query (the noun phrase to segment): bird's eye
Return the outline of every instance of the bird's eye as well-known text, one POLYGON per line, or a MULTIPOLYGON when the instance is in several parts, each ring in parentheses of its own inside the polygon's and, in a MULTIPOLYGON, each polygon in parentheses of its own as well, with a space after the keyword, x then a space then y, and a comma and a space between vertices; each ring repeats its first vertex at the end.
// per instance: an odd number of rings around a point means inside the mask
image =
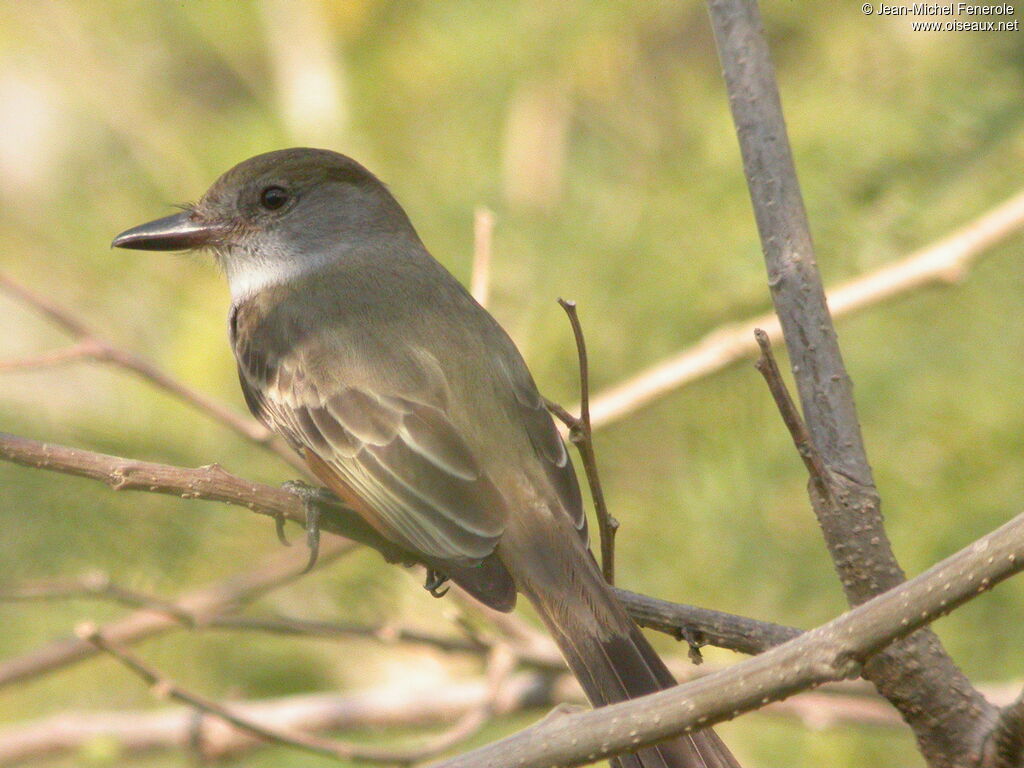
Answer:
POLYGON ((262 207, 268 210, 275 210, 279 209, 289 201, 290 197, 289 193, 283 188, 278 186, 272 186, 263 190, 260 197, 260 203, 262 207))

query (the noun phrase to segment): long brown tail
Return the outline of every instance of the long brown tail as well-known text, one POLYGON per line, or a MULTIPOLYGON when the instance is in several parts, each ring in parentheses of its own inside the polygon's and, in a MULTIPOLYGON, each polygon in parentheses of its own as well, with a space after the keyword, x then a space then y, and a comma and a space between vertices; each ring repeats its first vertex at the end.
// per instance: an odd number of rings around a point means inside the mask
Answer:
MULTIPOLYGON (((634 622, 630 619, 607 586, 593 558, 580 542, 572 555, 562 546, 553 560, 546 557, 544 537, 533 536, 529 560, 534 566, 517 574, 518 586, 538 611, 591 703, 600 706, 640 696, 676 685, 676 681, 634 622)), ((740 768, 730 751, 710 728, 667 741, 615 759, 611 763, 618 768, 740 768)))

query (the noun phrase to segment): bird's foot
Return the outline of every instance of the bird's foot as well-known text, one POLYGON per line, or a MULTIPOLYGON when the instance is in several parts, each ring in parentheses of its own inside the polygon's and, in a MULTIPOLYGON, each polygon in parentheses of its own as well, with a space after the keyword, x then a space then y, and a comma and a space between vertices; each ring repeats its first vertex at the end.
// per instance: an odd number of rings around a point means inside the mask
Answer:
MULTIPOLYGON (((334 499, 333 495, 324 489, 307 484, 301 481, 289 481, 282 484, 282 487, 300 498, 303 504, 305 515, 305 525, 307 544, 309 551, 309 560, 302 573, 308 573, 314 566, 318 558, 320 538, 320 530, 321 504, 334 499)), ((283 543, 288 544, 283 531, 283 517, 276 518, 278 535, 283 543)))
POLYGON ((691 662, 696 665, 702 664, 704 659, 702 654, 701 649, 707 642, 699 630, 693 630, 687 627, 681 627, 676 629, 675 636, 678 641, 685 641, 688 645, 688 656, 691 662))
POLYGON ((428 567, 424 587, 433 597, 440 598, 447 594, 448 588, 443 586, 450 580, 447 576, 431 568, 428 567))

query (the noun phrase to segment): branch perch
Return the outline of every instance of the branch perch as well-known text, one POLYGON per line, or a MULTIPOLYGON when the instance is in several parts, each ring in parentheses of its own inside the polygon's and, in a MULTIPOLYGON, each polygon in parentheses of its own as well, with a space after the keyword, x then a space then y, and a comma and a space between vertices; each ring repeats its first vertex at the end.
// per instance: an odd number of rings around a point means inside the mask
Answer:
MULTIPOLYGON (((1024 225, 1024 192, 1021 192, 938 241, 892 263, 830 289, 826 298, 833 317, 850 315, 928 286, 954 284, 964 279, 972 265, 990 249, 1017 233, 1024 225)), ((774 343, 782 340, 782 331, 776 314, 766 314, 761 316, 723 326, 710 332, 694 345, 596 394, 591 400, 592 424, 595 429, 607 426, 688 384, 757 354, 758 348, 752 337, 754 329, 763 328, 774 343)))
MULTIPOLYGON (((301 523, 305 520, 304 507, 299 497, 281 488, 255 483, 238 477, 215 465, 193 469, 131 460, 58 445, 44 443, 0 432, 0 459, 29 467, 86 477, 103 482, 117 490, 133 490, 230 503, 260 514, 301 523)), ((621 590, 616 591, 626 608, 641 624, 677 637, 684 630, 695 631, 706 643, 747 653, 758 652, 782 641, 784 637, 799 630, 701 608, 662 601, 621 590)), ((409 555, 382 538, 356 515, 339 505, 330 505, 323 508, 322 523, 324 528, 371 546, 389 559, 399 561, 409 555)), ((497 613, 495 621, 511 622, 513 617, 497 613)), ((5 665, 0 664, 0 688, 5 682, 5 665)), ((332 545, 335 549, 349 544, 341 541, 332 545)))
POLYGON ((581 713, 544 721, 506 739, 438 764, 434 768, 543 768, 581 765, 648 745, 686 731, 710 726, 823 683, 855 677, 865 662, 894 640, 904 637, 1024 569, 1024 513, 911 580, 782 645, 733 666, 661 692, 581 713))
MULTIPOLYGON (((301 575, 307 559, 305 553, 293 551, 276 552, 256 568, 187 593, 173 601, 174 613, 191 617, 189 624, 202 624, 209 618, 238 608, 281 586, 291 582, 301 575)), ((74 638, 60 640, 19 656, 0 661, 0 690, 5 686, 60 669, 96 655, 96 649, 84 640, 74 638)), ((105 636, 123 644, 133 643, 185 626, 178 618, 163 610, 156 611, 146 608, 100 628, 105 636)), ((318 566, 322 567, 354 549, 353 542, 339 539, 330 539, 324 543, 318 566)))
MULTIPOLYGON (((820 483, 829 488, 826 495, 816 492, 816 480, 812 477, 812 503, 849 604, 857 605, 900 584, 904 578, 883 526, 879 499, 865 451, 849 377, 845 368, 816 263, 812 241, 786 130, 773 66, 756 0, 707 0, 765 260, 772 297, 789 352, 810 442, 822 462, 820 483)), ((927 761, 936 768, 957 768, 978 759, 979 736, 996 713, 954 664, 931 631, 923 631, 877 656, 864 673, 907 720, 927 761)))
POLYGON ((0 363, 0 372, 26 369, 85 359, 114 365, 134 373, 158 388, 177 398, 251 442, 274 453, 294 468, 306 473, 308 469, 280 439, 256 421, 238 414, 219 402, 181 382, 134 353, 119 347, 102 337, 71 311, 49 298, 41 295, 22 285, 5 273, 0 272, 0 288, 37 311, 77 341, 74 345, 30 358, 0 363))

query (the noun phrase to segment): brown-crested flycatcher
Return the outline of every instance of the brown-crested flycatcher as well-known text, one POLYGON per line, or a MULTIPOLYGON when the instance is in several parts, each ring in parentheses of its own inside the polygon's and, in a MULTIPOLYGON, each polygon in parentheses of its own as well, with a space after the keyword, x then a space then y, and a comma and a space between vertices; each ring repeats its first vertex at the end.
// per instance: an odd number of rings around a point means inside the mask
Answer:
MULTIPOLYGON (((230 336, 246 401, 256 418, 285 437, 321 480, 387 539, 432 564, 482 602, 504 612, 512 609, 518 591, 534 604, 593 705, 598 706, 650 693, 676 684, 670 673, 613 596, 588 549, 585 518, 575 473, 563 443, 520 354, 504 330, 427 251, 400 205, 375 176, 351 159, 329 151, 299 148, 266 153, 241 163, 218 179, 196 204, 179 213, 128 230, 114 239, 114 246, 150 250, 211 249, 227 275, 231 291, 230 336)), ((616 759, 621 768, 737 768, 735 760, 713 731, 704 729, 616 759)))

